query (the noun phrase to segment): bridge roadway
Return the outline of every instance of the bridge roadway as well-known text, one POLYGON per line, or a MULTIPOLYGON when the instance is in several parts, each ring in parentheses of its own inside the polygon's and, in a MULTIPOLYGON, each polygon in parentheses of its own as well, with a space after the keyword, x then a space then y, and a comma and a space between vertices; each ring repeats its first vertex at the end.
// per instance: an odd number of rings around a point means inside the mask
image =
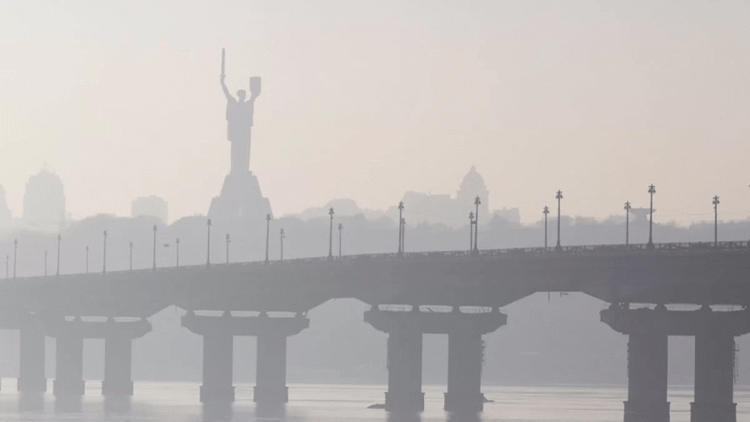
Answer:
MULTIPOLYGON (((38 356, 39 342, 44 345, 44 335, 55 337, 67 356, 58 356, 58 362, 72 359, 73 373, 57 374, 55 394, 83 394, 79 358, 83 338, 102 338, 128 353, 118 353, 110 346, 109 380, 105 377, 110 393, 131 394, 129 341, 144 334, 151 328, 120 321, 125 317, 144 319, 173 304, 189 311, 182 325, 204 337, 204 381, 201 391, 201 401, 233 400, 234 392, 231 383, 231 338, 236 335, 258 335, 258 376, 255 401, 286 402, 285 360, 272 357, 286 355, 286 337, 308 327, 305 312, 333 298, 355 298, 374 306, 364 318, 376 328, 389 333, 389 391, 386 395, 386 409, 421 410, 421 335, 427 332, 449 334, 449 345, 449 380, 445 408, 482 410, 479 389, 481 366, 481 336, 505 324, 505 317, 498 308, 540 291, 582 292, 609 303, 620 313, 603 315, 601 319, 626 335, 637 335, 644 347, 629 350, 631 364, 639 359, 637 350, 646 350, 651 355, 666 335, 690 335, 716 340, 704 331, 677 330, 670 334, 667 323, 654 324, 658 339, 632 332, 619 318, 628 318, 632 304, 660 304, 650 312, 671 312, 669 320, 684 318, 660 305, 695 304, 712 313, 708 305, 750 306, 750 242, 647 244, 489 250, 474 252, 438 252, 359 255, 342 257, 192 266, 13 279, 0 281, 0 328, 21 329, 22 354, 38 356), (420 305, 451 306, 455 312, 434 318, 417 311, 420 305), (78 317, 107 317, 106 329, 90 327, 78 317), (381 311, 378 305, 416 305, 411 312, 381 311), (460 313, 459 307, 485 307, 493 310, 489 315, 460 313), (257 311, 258 317, 234 317, 230 311, 257 311), (266 312, 294 312, 294 318, 269 317, 266 312), (223 318, 200 315, 205 310, 224 311, 223 318), (229 367, 215 364, 229 357, 229 367), (403 374, 411 374, 411 379, 399 381, 403 374)), ((668 420, 668 403, 650 403, 663 392, 644 395, 637 387, 626 406, 626 421, 668 420)), ((732 391, 719 398, 708 395, 705 403, 699 403, 692 422, 733 420, 732 391)), ((703 317, 712 328, 728 335, 733 348, 734 336, 746 333, 744 322, 728 331, 720 329, 729 320, 749 320, 744 310, 726 313, 724 318, 703 317)), ((40 389, 44 371, 24 370, 23 361, 18 386, 40 389)), ((730 357, 703 345, 700 356, 724 361, 730 357)), ((648 362, 648 374, 659 373, 660 363, 648 362)), ((631 384, 643 378, 653 385, 652 378, 630 374, 631 384)), ((707 364, 696 362, 696 372, 707 364)), ((707 386, 715 385, 711 374, 707 386)))

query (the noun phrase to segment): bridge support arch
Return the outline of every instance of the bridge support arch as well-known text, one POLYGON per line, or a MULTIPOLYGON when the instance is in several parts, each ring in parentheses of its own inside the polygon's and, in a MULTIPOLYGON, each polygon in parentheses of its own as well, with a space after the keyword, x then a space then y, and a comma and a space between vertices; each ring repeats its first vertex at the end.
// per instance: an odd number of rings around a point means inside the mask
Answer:
POLYGON ((233 336, 257 336, 257 355, 256 386, 254 390, 254 401, 260 405, 269 407, 282 405, 288 402, 288 389, 286 385, 286 345, 287 337, 298 333, 309 326, 309 320, 298 314, 294 317, 269 317, 265 312, 256 317, 233 317, 228 311, 221 316, 200 316, 189 311, 182 319, 182 325, 192 332, 203 336, 203 383, 200 388, 200 399, 202 403, 223 402, 233 402, 235 397, 232 382, 233 336))
POLYGON ((132 353, 132 340, 143 336, 151 330, 151 325, 145 320, 118 322, 110 318, 105 322, 95 322, 83 321, 78 316, 72 321, 61 320, 47 323, 47 331, 49 335, 56 338, 56 377, 53 383, 53 392, 55 396, 80 396, 85 394, 85 383, 83 379, 83 351, 84 339, 105 339, 105 377, 102 383, 102 394, 106 396, 128 396, 133 394, 133 384, 131 375, 132 367, 131 357, 132 353))
POLYGON ((749 310, 717 312, 706 306, 696 311, 669 311, 662 304, 653 309, 643 308, 635 309, 615 305, 601 312, 601 320, 617 331, 629 335, 628 352, 628 399, 625 403, 625 422, 669 422, 669 404, 667 400, 667 370, 668 362, 667 339, 669 335, 695 336, 695 386, 694 401, 691 405, 691 422, 736 422, 736 405, 733 401, 734 363, 734 337, 750 332, 750 314, 749 310))
POLYGON ((387 353, 388 357, 388 390, 385 395, 385 407, 387 411, 406 413, 424 411, 424 395, 421 390, 422 385, 422 334, 449 334, 448 379, 448 387, 444 397, 444 409, 449 412, 464 413, 474 413, 483 410, 484 396, 481 392, 481 372, 483 357, 482 335, 494 331, 506 323, 507 316, 499 312, 483 313, 462 313, 456 308, 451 313, 421 312, 416 307, 410 312, 380 310, 376 307, 364 313, 364 320, 378 330, 388 333, 387 353))

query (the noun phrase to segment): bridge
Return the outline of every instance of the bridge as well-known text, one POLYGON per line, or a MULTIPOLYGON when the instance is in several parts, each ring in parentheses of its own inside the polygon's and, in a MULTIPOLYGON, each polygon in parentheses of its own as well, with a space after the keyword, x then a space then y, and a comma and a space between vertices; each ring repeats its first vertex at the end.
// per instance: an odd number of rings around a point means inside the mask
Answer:
POLYGON ((715 242, 707 243, 616 245, 384 254, 207 265, 12 279, 0 281, 0 328, 20 330, 21 357, 18 390, 30 393, 44 393, 47 382, 44 368, 45 336, 57 338, 56 371, 53 387, 55 396, 80 396, 85 392, 82 376, 83 338, 104 338, 105 366, 102 395, 132 395, 131 341, 151 331, 146 318, 173 304, 187 311, 181 325, 203 337, 203 378, 199 399, 205 403, 231 403, 234 399, 232 380, 233 336, 257 336, 257 366, 254 399, 259 405, 280 406, 289 400, 286 384, 286 338, 309 327, 307 311, 333 298, 355 298, 372 306, 363 320, 388 335, 388 390, 385 395, 385 410, 417 413, 425 408, 422 390, 422 335, 426 333, 449 335, 448 383, 443 408, 453 412, 479 412, 485 400, 481 392, 482 335, 495 331, 508 321, 499 308, 537 292, 583 292, 612 305, 601 313, 601 321, 628 337, 628 399, 624 405, 624 421, 668 421, 667 382, 667 336, 695 336, 695 396, 691 408, 691 422, 737 421, 733 392, 735 337, 750 332, 750 242, 715 242), (695 304, 701 309, 689 311, 670 309, 675 304, 695 304))

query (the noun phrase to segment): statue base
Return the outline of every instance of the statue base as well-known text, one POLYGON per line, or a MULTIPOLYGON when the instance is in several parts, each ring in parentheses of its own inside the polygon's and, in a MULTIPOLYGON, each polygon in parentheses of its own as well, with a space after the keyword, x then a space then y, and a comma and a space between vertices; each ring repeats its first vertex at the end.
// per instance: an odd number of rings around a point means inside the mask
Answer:
POLYGON ((251 222, 264 222, 267 214, 272 214, 270 203, 268 199, 262 196, 258 180, 250 171, 229 173, 225 178, 220 196, 213 198, 209 209, 208 218, 218 221, 247 220, 251 222))

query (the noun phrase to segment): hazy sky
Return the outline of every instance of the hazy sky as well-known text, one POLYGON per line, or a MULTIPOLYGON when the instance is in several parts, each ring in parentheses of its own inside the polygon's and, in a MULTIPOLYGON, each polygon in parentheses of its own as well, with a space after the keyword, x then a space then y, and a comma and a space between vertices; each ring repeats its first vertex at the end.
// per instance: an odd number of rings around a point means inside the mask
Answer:
POLYGON ((225 102, 219 84, 221 47, 227 47, 227 84, 232 92, 247 86, 249 76, 261 75, 264 89, 256 104, 251 166, 277 215, 297 212, 335 198, 350 197, 366 208, 385 208, 398 202, 405 190, 454 194, 463 175, 475 164, 488 184, 490 208, 519 207, 523 222, 539 219, 543 205, 554 205, 556 189, 564 191, 563 213, 602 217, 621 212, 624 201, 648 207, 647 185, 656 184, 657 221, 687 221, 712 219, 712 196, 721 196, 720 217, 739 220, 750 216, 750 10, 749 2, 667 1, 650 2, 430 1, 309 1, 3 1, 0 5, 0 179, 15 217, 21 215, 25 181, 46 163, 63 178, 69 211, 77 218, 102 212, 129 215, 132 198, 154 194, 169 200, 170 218, 206 213, 229 168, 229 144, 226 140, 225 102))

